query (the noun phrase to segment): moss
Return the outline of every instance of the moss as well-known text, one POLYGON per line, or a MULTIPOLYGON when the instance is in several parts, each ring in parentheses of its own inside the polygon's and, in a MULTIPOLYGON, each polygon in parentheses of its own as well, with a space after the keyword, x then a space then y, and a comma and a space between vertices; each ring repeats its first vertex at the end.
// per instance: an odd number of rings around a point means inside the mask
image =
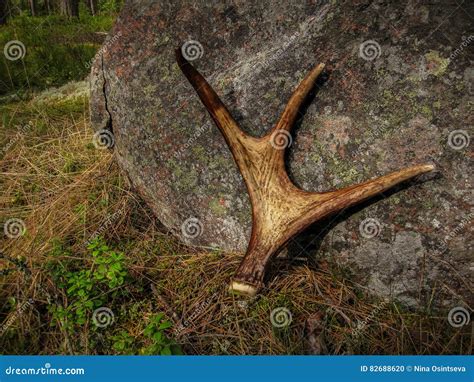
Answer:
POLYGON ((435 201, 429 198, 426 198, 422 200, 422 204, 423 208, 428 209, 433 209, 435 206, 435 201))
POLYGON ((422 107, 421 105, 421 110, 420 110, 422 115, 426 117, 427 119, 431 120, 433 117, 432 108, 427 105, 423 105, 422 107))
POLYGON ((226 213, 226 208, 221 202, 223 199, 220 197, 216 198, 214 198, 210 201, 209 206, 210 210, 216 215, 220 216, 224 216, 226 213))
MULTIPOLYGON (((157 86, 152 84, 148 84, 148 85, 142 88, 143 93, 145 96, 144 98, 152 97, 153 95, 157 93, 157 86)), ((156 102, 158 105, 161 104, 161 100, 158 98, 156 98, 156 102)))
POLYGON ((388 201, 393 204, 397 205, 399 204, 401 200, 399 199, 401 198, 395 195, 392 195, 389 199, 388 197, 388 201))
POLYGON ((433 75, 437 77, 441 77, 446 71, 450 60, 446 58, 446 59, 440 56, 438 51, 431 51, 427 53, 426 52, 425 57, 427 61, 428 72, 433 75))
POLYGON ((197 171, 193 167, 187 171, 185 167, 184 167, 174 159, 169 159, 167 162, 168 167, 171 169, 173 176, 173 180, 178 189, 190 189, 194 188, 197 184, 199 179, 197 171))
POLYGON ((320 162, 322 158, 320 154, 317 152, 312 152, 309 157, 310 160, 314 162, 318 163, 320 162))
POLYGON ((63 171, 66 173, 73 173, 77 172, 81 170, 82 166, 79 160, 71 156, 67 156, 69 157, 66 157, 65 162, 63 166, 63 171))
POLYGON ((203 146, 199 145, 193 145, 192 150, 193 154, 195 154, 195 155, 199 161, 203 163, 207 163, 209 156, 208 158, 206 150, 203 146))
POLYGON ((359 181, 361 177, 361 174, 347 162, 339 159, 334 156, 328 161, 328 165, 330 173, 334 175, 342 181, 344 185, 352 184, 359 181))
POLYGON ((191 169, 192 170, 186 173, 185 174, 184 172, 185 176, 181 176, 178 182, 178 186, 181 188, 190 189, 194 188, 197 185, 198 181, 198 175, 196 171, 197 170, 191 169))
POLYGON ((218 156, 208 157, 208 165, 209 169, 220 168, 224 169, 228 168, 233 164, 227 158, 221 155, 216 155, 218 156))

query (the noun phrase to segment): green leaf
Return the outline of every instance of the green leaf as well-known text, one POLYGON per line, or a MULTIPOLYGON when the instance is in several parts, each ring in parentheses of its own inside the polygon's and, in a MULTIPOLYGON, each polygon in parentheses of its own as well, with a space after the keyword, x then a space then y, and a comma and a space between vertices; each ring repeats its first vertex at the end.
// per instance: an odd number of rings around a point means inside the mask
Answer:
POLYGON ((184 354, 180 346, 178 345, 171 345, 171 350, 174 355, 184 355, 184 354))
POLYGON ((165 321, 159 325, 158 329, 161 330, 166 329, 172 327, 173 324, 172 323, 168 321, 165 321))
POLYGON ((162 341, 163 337, 163 333, 161 332, 155 332, 153 335, 153 340, 154 340, 159 343, 162 341))

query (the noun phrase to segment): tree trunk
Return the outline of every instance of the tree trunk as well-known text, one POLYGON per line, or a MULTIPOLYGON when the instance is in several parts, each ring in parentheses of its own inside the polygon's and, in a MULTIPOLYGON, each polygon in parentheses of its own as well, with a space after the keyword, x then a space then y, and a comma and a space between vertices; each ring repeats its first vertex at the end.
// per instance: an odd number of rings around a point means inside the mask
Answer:
POLYGON ((7 21, 9 15, 8 0, 0 0, 0 25, 4 25, 8 22, 7 21))
POLYGON ((61 0, 60 8, 60 12, 61 14, 70 18, 73 17, 79 17, 79 0, 61 0))
POLYGON ((85 0, 86 6, 88 7, 89 11, 92 16, 95 16, 97 12, 97 0, 85 0))
POLYGON ((35 0, 28 0, 31 13, 32 16, 36 16, 36 4, 35 0))

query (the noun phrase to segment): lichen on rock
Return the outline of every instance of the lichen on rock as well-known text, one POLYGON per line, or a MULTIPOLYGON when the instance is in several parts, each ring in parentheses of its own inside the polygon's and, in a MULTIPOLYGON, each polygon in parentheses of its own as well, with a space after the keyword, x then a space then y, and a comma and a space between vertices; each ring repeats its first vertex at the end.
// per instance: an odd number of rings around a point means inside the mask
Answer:
MULTIPOLYGON (((265 0, 256 2, 156 1, 128 1, 92 69, 91 82, 91 119, 95 129, 113 129, 117 161, 141 196, 145 199, 162 223, 189 245, 214 247, 227 251, 245 252, 251 230, 251 211, 245 186, 224 140, 175 63, 174 50, 183 44, 192 43, 197 54, 193 63, 214 87, 238 122, 249 133, 260 136, 276 122, 293 90, 309 69, 318 62, 326 62, 327 68, 326 80, 319 82, 296 127, 287 157, 290 177, 298 186, 311 191, 324 191, 366 180, 406 166, 435 161, 442 175, 426 183, 418 183, 349 214, 326 236, 310 231, 295 240, 305 242, 320 241, 319 251, 354 270, 354 275, 378 294, 395 296, 414 306, 435 293, 447 300, 466 296, 466 284, 472 287, 469 266, 472 262, 472 233, 467 225, 457 230, 459 217, 470 216, 472 205, 472 165, 468 164, 473 151, 468 141, 472 130, 473 63, 472 50, 462 44, 471 27, 471 18, 454 0, 426 7, 416 2, 340 1, 296 2, 265 0), (385 229, 368 241, 360 235, 360 223, 368 218, 376 219, 385 229), (184 235, 183 224, 191 218, 199 220, 198 235, 184 235), (456 237, 443 247, 443 238, 455 229, 456 237)), ((305 254, 316 255, 310 246, 303 245, 305 254)))

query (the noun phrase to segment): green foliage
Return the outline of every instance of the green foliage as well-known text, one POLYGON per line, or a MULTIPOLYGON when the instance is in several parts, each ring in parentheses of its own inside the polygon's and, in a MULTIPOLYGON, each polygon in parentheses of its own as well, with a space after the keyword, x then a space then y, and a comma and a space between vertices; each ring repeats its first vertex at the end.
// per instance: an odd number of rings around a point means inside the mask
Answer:
POLYGON ((164 314, 162 312, 151 317, 150 321, 143 331, 144 340, 136 339, 125 330, 120 330, 110 338, 112 345, 112 349, 118 354, 130 355, 131 354, 152 355, 182 355, 183 353, 179 345, 175 344, 172 340, 167 337, 165 331, 172 327, 172 323, 164 318, 164 314))
MULTIPOLYGON (((66 271, 67 267, 60 261, 49 266, 59 287, 64 289, 68 302, 66 306, 54 304, 49 307, 53 317, 53 323, 59 323, 71 332, 76 327, 87 323, 93 311, 105 304, 110 305, 107 296, 117 297, 117 293, 114 289, 124 284, 127 273, 124 263, 124 255, 109 248, 101 238, 95 238, 88 246, 93 259, 93 263, 90 269, 83 269, 72 271, 66 271)), ((59 244, 55 242, 51 255, 55 257, 63 257, 70 256, 70 253, 59 244)))
POLYGON ((0 62, 0 95, 15 92, 22 94, 31 88, 43 89, 52 86, 58 86, 72 80, 78 80, 83 78, 90 72, 90 64, 101 44, 104 37, 99 32, 108 32, 113 24, 114 15, 102 14, 93 17, 84 12, 79 19, 67 19, 58 15, 34 17, 22 15, 10 19, 7 25, 0 28, 0 46, 4 47, 9 41, 18 40, 25 46, 25 56, 21 59, 11 61, 4 57, 0 62))
POLYGON ((124 330, 121 330, 110 338, 113 340, 112 347, 117 353, 126 355, 130 355, 135 354, 134 347, 134 339, 129 333, 124 330))
POLYGON ((99 2, 99 9, 101 12, 105 12, 112 13, 117 12, 122 8, 124 1, 125 0, 103 0, 99 2))
POLYGON ((65 159, 65 162, 63 167, 63 171, 66 173, 74 173, 79 171, 80 170, 81 170, 81 162, 71 156, 67 156, 65 159))
POLYGON ((144 335, 151 340, 151 344, 141 349, 140 353, 146 355, 178 355, 183 354, 180 347, 172 342, 163 331, 173 326, 171 322, 165 319, 163 313, 158 314, 153 316, 144 331, 144 335))
POLYGON ((105 282, 110 289, 115 288, 123 284, 127 273, 124 267, 124 254, 110 250, 108 246, 100 239, 94 239, 88 246, 88 250, 92 250, 92 254, 96 268, 93 274, 95 280, 103 283, 105 282))

